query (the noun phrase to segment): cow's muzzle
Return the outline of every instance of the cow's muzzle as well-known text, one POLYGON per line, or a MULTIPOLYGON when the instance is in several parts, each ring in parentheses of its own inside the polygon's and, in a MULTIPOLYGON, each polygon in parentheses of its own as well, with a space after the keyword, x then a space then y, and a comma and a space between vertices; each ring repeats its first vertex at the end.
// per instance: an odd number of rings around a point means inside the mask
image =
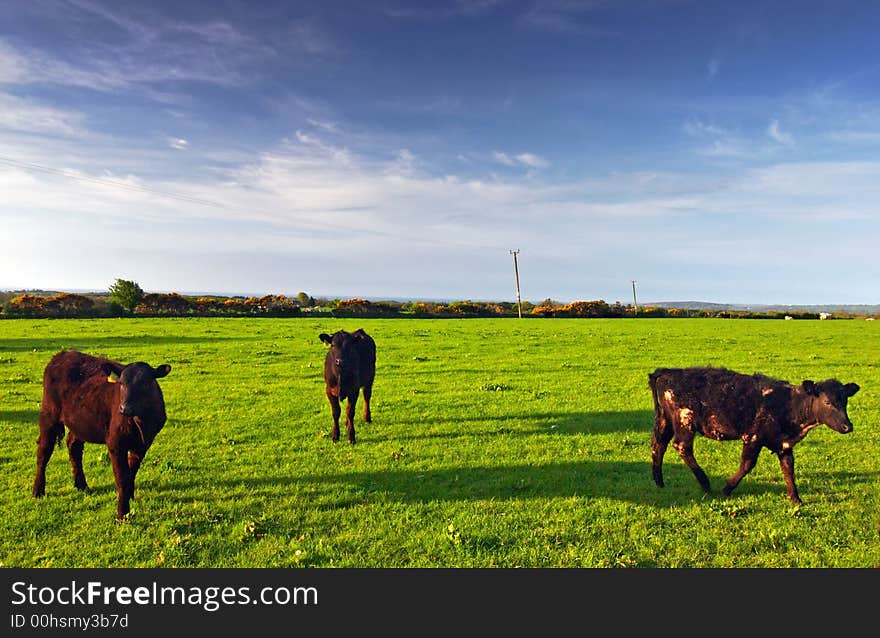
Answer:
POLYGON ((847 421, 847 422, 838 423, 832 426, 832 429, 840 433, 844 434, 852 432, 854 428, 853 427, 852 423, 847 421))

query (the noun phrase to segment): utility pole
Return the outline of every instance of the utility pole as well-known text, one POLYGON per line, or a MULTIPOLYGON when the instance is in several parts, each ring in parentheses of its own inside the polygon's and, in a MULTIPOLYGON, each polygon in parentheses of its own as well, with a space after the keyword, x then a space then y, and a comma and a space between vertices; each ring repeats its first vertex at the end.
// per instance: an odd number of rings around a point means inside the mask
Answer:
POLYGON ((521 304, 520 289, 518 270, 517 256, 520 251, 518 249, 508 251, 513 255, 515 271, 516 283, 517 302, 518 310, 518 317, 522 318, 521 304))
POLYGON ((631 280, 633 290, 634 310, 636 313, 638 310, 638 306, 636 296, 636 280, 631 280))

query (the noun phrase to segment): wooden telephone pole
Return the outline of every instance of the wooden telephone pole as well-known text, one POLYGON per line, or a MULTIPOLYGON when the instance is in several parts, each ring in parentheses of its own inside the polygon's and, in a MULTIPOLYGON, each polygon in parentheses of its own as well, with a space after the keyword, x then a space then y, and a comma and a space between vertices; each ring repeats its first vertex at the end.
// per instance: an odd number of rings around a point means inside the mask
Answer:
POLYGON ((518 273, 518 269, 517 256, 520 251, 518 249, 508 251, 513 255, 515 271, 516 283, 517 302, 518 310, 518 317, 522 318, 520 290, 519 278, 518 273))

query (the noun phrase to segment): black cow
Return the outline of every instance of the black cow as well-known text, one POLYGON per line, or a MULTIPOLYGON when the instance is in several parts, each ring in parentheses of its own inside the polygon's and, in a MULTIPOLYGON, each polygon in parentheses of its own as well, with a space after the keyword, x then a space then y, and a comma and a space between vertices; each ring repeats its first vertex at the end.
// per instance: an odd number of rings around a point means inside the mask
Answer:
POLYGON ((376 367, 376 346, 374 341, 362 328, 352 332, 338 331, 331 335, 324 333, 319 334, 320 340, 331 346, 325 357, 324 374, 326 395, 330 404, 333 420, 331 438, 334 443, 339 439, 339 420, 341 412, 340 401, 347 400, 346 421, 349 444, 355 444, 354 416, 359 392, 363 388, 364 410, 364 422, 371 423, 370 402, 376 367))
POLYGON ((45 493, 45 469, 56 444, 60 447, 66 426, 68 431, 67 443, 75 488, 82 490, 88 489, 81 462, 85 443, 105 444, 112 464, 117 491, 117 518, 122 520, 129 511, 129 500, 133 498, 135 476, 147 451, 166 421, 165 402, 157 380, 170 372, 170 365, 164 365, 154 368, 143 362, 124 364, 74 351, 63 351, 54 355, 44 370, 42 403, 39 415, 39 433, 37 453, 37 470, 33 486, 33 495, 41 498, 45 493))
POLYGON ((839 433, 851 433, 853 426, 847 414, 847 400, 861 388, 855 383, 844 384, 834 378, 819 382, 807 380, 797 386, 759 374, 745 375, 722 368, 706 367, 687 368, 660 368, 648 375, 654 403, 654 426, 651 441, 653 478, 658 487, 663 487, 662 462, 668 443, 672 440, 673 446, 693 473, 704 491, 710 491, 709 480, 694 458, 693 443, 697 434, 716 440, 743 439, 740 468, 727 481, 721 492, 727 496, 755 465, 761 448, 766 447, 778 456, 790 499, 797 504, 802 503, 795 485, 793 447, 812 429, 823 423, 839 433))

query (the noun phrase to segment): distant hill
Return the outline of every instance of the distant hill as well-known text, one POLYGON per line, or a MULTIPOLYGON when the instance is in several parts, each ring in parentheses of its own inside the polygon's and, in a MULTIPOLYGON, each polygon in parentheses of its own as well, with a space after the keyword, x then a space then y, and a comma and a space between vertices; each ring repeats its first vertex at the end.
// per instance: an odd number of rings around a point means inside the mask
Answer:
POLYGON ((661 301, 643 303, 639 305, 667 308, 677 308, 693 310, 706 310, 721 311, 725 310, 738 311, 749 311, 762 313, 769 312, 822 312, 846 314, 860 314, 871 315, 880 313, 880 304, 829 304, 807 305, 763 304, 731 304, 695 301, 661 301))

